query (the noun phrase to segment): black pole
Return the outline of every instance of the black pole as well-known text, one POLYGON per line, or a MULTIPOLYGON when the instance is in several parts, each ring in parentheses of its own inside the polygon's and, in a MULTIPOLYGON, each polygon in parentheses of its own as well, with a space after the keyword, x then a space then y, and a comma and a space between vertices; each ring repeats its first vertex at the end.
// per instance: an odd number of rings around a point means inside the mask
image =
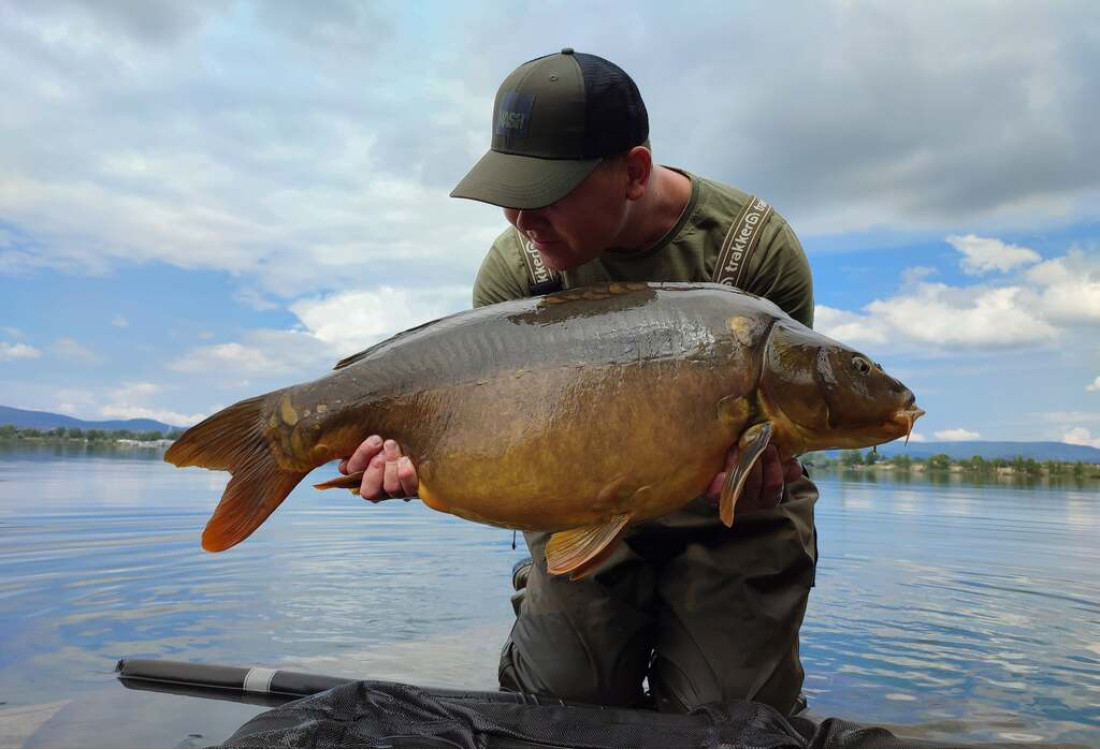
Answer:
POLYGON ((121 659, 114 670, 124 686, 132 689, 165 692, 232 701, 240 701, 265 705, 277 705, 320 692, 355 680, 348 677, 337 677, 263 668, 196 664, 171 660, 121 659))
MULTIPOLYGON (((245 667, 197 664, 171 660, 121 659, 114 669, 123 685, 131 689, 160 692, 229 701, 275 706, 358 680, 357 678, 320 675, 259 667, 245 667)), ((530 705, 566 705, 563 701, 521 693, 490 691, 465 691, 440 688, 420 687, 435 697, 459 701, 487 703, 506 703, 530 705)))

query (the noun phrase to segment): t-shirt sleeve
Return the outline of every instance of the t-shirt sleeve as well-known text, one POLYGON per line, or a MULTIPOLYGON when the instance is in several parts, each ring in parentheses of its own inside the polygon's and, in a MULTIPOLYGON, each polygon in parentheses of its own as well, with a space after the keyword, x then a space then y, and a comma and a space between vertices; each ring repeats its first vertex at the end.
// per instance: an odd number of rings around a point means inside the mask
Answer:
POLYGON ((793 318, 807 326, 812 327, 814 316, 813 286, 810 265, 799 240, 785 220, 776 213, 771 221, 775 223, 775 230, 766 232, 756 253, 757 267, 750 275, 750 281, 745 290, 769 299, 793 318))
POLYGON ((473 289, 473 304, 475 308, 519 298, 530 296, 526 269, 514 237, 514 230, 509 227, 493 244, 483 261, 478 272, 473 289))

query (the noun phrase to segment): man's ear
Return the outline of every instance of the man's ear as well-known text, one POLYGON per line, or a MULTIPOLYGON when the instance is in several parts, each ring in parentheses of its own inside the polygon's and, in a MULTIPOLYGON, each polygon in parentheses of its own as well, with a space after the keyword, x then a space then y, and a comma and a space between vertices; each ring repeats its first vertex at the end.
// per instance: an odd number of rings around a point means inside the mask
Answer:
POLYGON ((632 201, 637 201, 644 195, 648 187, 649 180, 652 173, 652 156, 650 150, 643 146, 638 146, 631 149, 625 156, 627 175, 627 188, 626 197, 632 201))

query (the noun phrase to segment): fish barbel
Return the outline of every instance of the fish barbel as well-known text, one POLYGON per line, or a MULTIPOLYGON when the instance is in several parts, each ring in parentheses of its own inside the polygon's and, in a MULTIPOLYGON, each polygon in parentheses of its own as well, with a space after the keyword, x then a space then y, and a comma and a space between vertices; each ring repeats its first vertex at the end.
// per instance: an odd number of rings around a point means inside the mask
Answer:
MULTIPOLYGON (((768 300, 718 284, 613 283, 506 302, 460 313, 406 331, 342 361, 325 377, 238 402, 186 431, 165 453, 172 464, 230 471, 232 477, 202 536, 203 548, 220 552, 250 536, 314 467, 351 454, 369 434, 395 439, 415 466, 419 480, 418 496, 431 508, 479 522, 511 529, 554 532, 545 552, 550 573, 582 576, 607 556, 629 524, 663 515, 700 496, 723 467, 729 447, 739 445, 739 463, 727 473, 719 504, 720 517, 728 526, 747 475, 768 444, 775 445, 784 460, 813 450, 866 447, 908 435, 921 412, 912 393, 869 358, 798 323, 768 300)), ((357 487, 361 475, 351 475, 317 487, 357 487)))

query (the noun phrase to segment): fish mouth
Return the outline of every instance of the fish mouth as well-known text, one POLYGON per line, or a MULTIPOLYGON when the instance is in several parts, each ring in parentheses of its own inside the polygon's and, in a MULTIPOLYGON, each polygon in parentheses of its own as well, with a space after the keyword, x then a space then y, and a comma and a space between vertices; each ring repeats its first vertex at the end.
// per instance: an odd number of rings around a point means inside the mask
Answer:
POLYGON ((905 445, 907 445, 916 420, 927 413, 914 404, 908 407, 897 411, 892 421, 898 428, 904 428, 905 436, 905 445))

